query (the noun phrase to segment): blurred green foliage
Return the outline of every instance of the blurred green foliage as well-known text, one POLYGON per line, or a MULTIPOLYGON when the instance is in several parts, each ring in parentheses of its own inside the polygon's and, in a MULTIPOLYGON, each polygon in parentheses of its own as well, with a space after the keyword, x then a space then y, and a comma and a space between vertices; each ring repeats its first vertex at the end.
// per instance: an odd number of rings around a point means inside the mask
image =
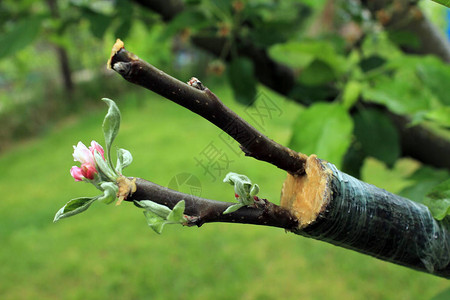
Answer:
MULTIPOLYGON (((56 16, 48 4, 53 1, 24 0, 2 0, 0 4, 0 152, 0 189, 2 193, 0 231, 1 250, 0 293, 3 299, 27 299, 134 298, 265 299, 382 298, 427 299, 448 285, 446 281, 318 242, 280 234, 280 230, 237 225, 212 224, 198 230, 169 228, 162 237, 155 236, 145 225, 145 220, 133 206, 124 204, 118 208, 96 206, 87 213, 56 225, 50 223, 56 210, 70 198, 93 192, 87 185, 75 185, 69 175, 71 146, 78 141, 102 140, 100 126, 105 107, 97 100, 106 96, 118 100, 125 117, 116 145, 131 150, 136 161, 126 172, 165 185, 178 173, 191 172, 201 179, 203 197, 233 201, 232 190, 226 198, 227 186, 214 182, 196 166, 193 157, 220 134, 214 127, 180 108, 140 92, 105 68, 113 41, 118 37, 125 41, 130 50, 162 69, 185 81, 195 74, 237 112, 246 117, 248 108, 229 101, 234 98, 241 104, 258 106, 257 64, 239 53, 241 42, 249 42, 263 50, 275 61, 290 67, 294 75, 294 87, 288 93, 290 101, 263 89, 282 110, 282 117, 271 119, 263 133, 308 155, 315 153, 369 182, 421 202, 434 187, 449 177, 448 171, 431 168, 413 160, 402 158, 398 133, 381 109, 400 114, 449 138, 450 118, 448 88, 450 68, 437 57, 406 55, 399 49, 401 44, 417 45, 414 36, 383 31, 366 13, 358 1, 338 1, 334 20, 323 19, 324 0, 185 1, 185 9, 167 24, 157 14, 126 0, 109 1, 59 0, 56 16), (188 39, 194 35, 225 39, 225 46, 217 57, 194 50, 188 39), (76 87, 71 94, 63 89, 56 46, 68 52, 71 74, 76 87), (356 41, 343 30, 348 23, 362 35, 356 41), (41 137, 17 144, 16 139, 34 135, 41 137)), ((284 173, 266 164, 240 157, 234 162, 235 172, 243 172, 262 186, 266 197, 277 202, 284 173)))

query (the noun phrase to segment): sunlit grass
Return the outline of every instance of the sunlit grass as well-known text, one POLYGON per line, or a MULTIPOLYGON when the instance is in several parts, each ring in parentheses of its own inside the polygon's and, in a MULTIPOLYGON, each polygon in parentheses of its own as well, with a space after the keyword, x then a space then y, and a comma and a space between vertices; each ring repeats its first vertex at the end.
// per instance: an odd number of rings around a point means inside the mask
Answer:
MULTIPOLYGON (((427 299, 449 285, 446 280, 404 268, 321 242, 296 236, 279 229, 231 224, 207 224, 200 228, 186 228, 168 225, 160 237, 148 228, 141 210, 126 202, 120 206, 96 204, 83 214, 52 224, 54 214, 69 199, 86 195, 96 195, 96 190, 87 184, 75 183, 69 174, 69 169, 74 163, 71 156, 72 146, 80 140, 87 144, 93 139, 102 142, 101 124, 106 110, 106 105, 104 110, 92 110, 66 120, 43 137, 17 145, 0 157, 0 241, 2 246, 0 252, 0 299, 314 299, 427 299)), ((221 182, 224 173, 214 181, 194 160, 211 141, 233 160, 228 170, 246 174, 261 187, 260 195, 278 203, 284 172, 268 164, 234 154, 221 140, 217 128, 182 108, 149 93, 137 92, 115 99, 122 111, 123 120, 120 133, 115 145, 130 150, 134 157, 134 163, 125 171, 125 175, 142 177, 166 186, 171 178, 180 172, 190 172, 200 179, 202 186, 202 196, 231 202, 234 198, 232 187, 221 182)), ((264 90, 280 107, 282 114, 269 120, 263 130, 272 138, 286 144, 290 134, 289 127, 300 108, 264 90)), ((245 117, 245 108, 233 102, 229 89, 219 87, 214 89, 219 97, 245 117)))

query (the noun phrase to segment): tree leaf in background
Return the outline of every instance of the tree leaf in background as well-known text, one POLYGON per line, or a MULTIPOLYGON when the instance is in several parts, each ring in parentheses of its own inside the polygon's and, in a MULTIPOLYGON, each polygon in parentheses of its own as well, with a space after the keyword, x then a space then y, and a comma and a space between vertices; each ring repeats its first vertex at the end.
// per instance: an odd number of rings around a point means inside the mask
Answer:
POLYGON ((294 86, 294 87, 289 93, 289 97, 301 102, 305 104, 311 104, 317 102, 331 100, 335 99, 338 91, 334 85, 329 84, 317 86, 310 86, 299 83, 294 86))
MULTIPOLYGON (((444 127, 446 127, 450 128, 450 106, 446 106, 434 110, 428 111, 425 115, 426 118, 435 122, 444 127)), ((450 97, 450 92, 449 95, 450 97)))
POLYGON ((273 2, 275 1, 249 1, 244 12, 246 16, 246 21, 252 27, 243 38, 249 38, 257 47, 266 48, 276 43, 281 43, 288 40, 304 26, 312 12, 310 7, 301 2, 293 3, 289 1, 273 2), (275 32, 278 34, 273 34, 275 32))
POLYGON ((411 114, 429 109, 432 96, 430 92, 426 89, 423 86, 410 72, 397 72, 396 76, 393 78, 386 76, 381 76, 375 80, 373 86, 367 86, 362 92, 363 99, 368 102, 372 102, 385 105, 392 112, 399 114, 411 114))
MULTIPOLYGON (((450 8, 450 0, 431 0, 433 1, 440 4, 445 6, 449 8, 450 8)), ((450 289, 447 290, 450 291, 450 289)), ((448 294, 450 294, 449 292, 448 294)), ((432 299, 434 300, 434 298, 432 299)))
POLYGON ((354 115, 354 131, 357 141, 360 142, 362 150, 366 155, 371 156, 386 163, 388 166, 392 167, 400 154, 399 136, 396 129, 388 117, 380 111, 376 109, 364 109, 354 115))
POLYGON ((206 18, 203 11, 199 10, 198 8, 192 7, 188 7, 188 8, 175 16, 175 18, 170 21, 167 25, 164 32, 163 36, 170 38, 172 37, 180 31, 187 28, 189 29, 191 33, 194 33, 201 29, 211 25, 211 21, 206 18))
POLYGON ((425 199, 424 204, 428 206, 433 215, 434 218, 441 220, 448 215, 450 215, 450 179, 445 181, 432 188, 431 192, 426 195, 425 199))
POLYGON ((228 65, 227 70, 228 79, 231 85, 236 101, 245 105, 252 105, 256 98, 256 86, 257 82, 254 76, 254 70, 252 61, 246 58, 239 57, 232 60, 230 64, 228 65))
POLYGON ((113 19, 109 16, 99 13, 96 12, 86 7, 83 7, 82 10, 84 15, 89 22, 90 26, 91 33, 98 39, 102 39, 106 31, 111 24, 113 19))
POLYGON ((437 58, 429 56, 421 60, 416 66, 417 74, 421 81, 435 94, 442 104, 446 105, 450 105, 450 92, 448 86, 450 79, 450 66, 437 58))
POLYGON ((124 18, 118 26, 115 31, 115 37, 125 40, 127 38, 132 27, 132 22, 131 18, 124 18))
POLYGON ((33 42, 37 37, 42 27, 41 24, 44 17, 42 16, 33 16, 23 19, 16 23, 12 29, 5 33, 0 36, 0 59, 12 55, 21 50, 33 42))
POLYGON ((318 59, 314 59, 307 67, 303 69, 299 78, 300 82, 306 85, 315 86, 325 84, 336 80, 336 75, 332 67, 331 67, 326 63, 318 59))
POLYGON ((380 67, 386 63, 386 59, 385 59, 380 56, 376 55, 373 55, 363 59, 359 62, 359 65, 362 71, 364 72, 368 72, 375 69, 380 67))
POLYGON ((293 127, 293 134, 289 146, 295 150, 309 155, 316 154, 320 158, 328 160, 339 168, 341 165, 343 157, 347 150, 351 141, 353 126, 352 120, 347 111, 342 105, 335 103, 318 103, 311 106, 300 113, 293 127))
POLYGON ((390 41, 394 42, 397 45, 404 48, 411 50, 415 50, 419 49, 420 45, 420 41, 417 35, 410 31, 392 30, 388 31, 387 32, 390 41))
POLYGON ((133 20, 134 16, 133 11, 133 5, 130 5, 130 2, 126 0, 115 0, 115 6, 116 14, 115 18, 120 20, 119 24, 115 30, 115 37, 120 39, 125 40, 129 34, 133 24, 133 20))
POLYGON ((428 193, 437 185, 450 177, 449 171, 436 169, 427 166, 423 166, 423 167, 419 169, 412 175, 408 178, 412 181, 411 185, 403 189, 399 194, 403 196, 417 202, 422 203, 428 193))
POLYGON ((361 83, 357 81, 353 80, 351 80, 346 83, 342 95, 342 101, 343 105, 346 109, 350 109, 358 100, 361 93, 362 87, 361 83))
POLYGON ((269 52, 270 57, 279 62, 288 66, 299 69, 305 68, 316 59, 318 59, 327 64, 338 74, 346 69, 345 58, 338 54, 331 43, 323 41, 301 41, 299 42, 290 42, 282 44, 278 44, 270 47, 269 52))
POLYGON ((343 160, 342 167, 341 166, 342 171, 352 176, 357 178, 361 178, 361 168, 363 167, 364 161, 367 156, 362 149, 361 143, 357 141, 353 141, 344 156, 343 160))

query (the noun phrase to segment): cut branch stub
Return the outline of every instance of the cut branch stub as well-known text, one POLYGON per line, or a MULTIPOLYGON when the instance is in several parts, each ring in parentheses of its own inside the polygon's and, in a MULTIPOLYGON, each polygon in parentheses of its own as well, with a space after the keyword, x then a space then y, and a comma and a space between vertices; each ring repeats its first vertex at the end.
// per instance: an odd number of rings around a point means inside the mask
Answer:
POLYGON ((297 219, 300 229, 308 225, 317 219, 318 215, 325 209, 330 199, 331 192, 330 185, 332 172, 322 164, 321 160, 315 155, 310 155, 306 161, 305 168, 305 175, 294 175, 288 174, 283 186, 281 198, 281 207, 289 209, 291 212, 297 219))

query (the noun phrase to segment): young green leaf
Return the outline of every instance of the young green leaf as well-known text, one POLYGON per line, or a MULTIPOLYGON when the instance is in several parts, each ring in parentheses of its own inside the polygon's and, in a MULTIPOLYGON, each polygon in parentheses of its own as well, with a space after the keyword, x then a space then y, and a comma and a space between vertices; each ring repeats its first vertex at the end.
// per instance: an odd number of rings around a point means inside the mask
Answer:
POLYGON ((133 158, 130 152, 127 150, 120 148, 117 151, 117 160, 116 169, 117 173, 121 174, 123 169, 130 165, 132 163, 133 159, 133 158))
POLYGON ((255 185, 251 188, 250 192, 250 196, 252 196, 252 197, 257 195, 259 193, 259 189, 260 190, 258 185, 257 184, 253 184, 255 185))
POLYGON ((167 217, 167 220, 174 223, 183 223, 185 220, 184 216, 185 206, 185 201, 183 200, 181 200, 174 206, 172 210, 167 217))
POLYGON ((141 201, 136 201, 138 205, 147 210, 164 219, 166 219, 171 212, 171 209, 166 206, 159 204, 149 200, 139 200, 141 201))
POLYGON ((57 222, 58 220, 78 214, 88 209, 91 204, 96 200, 98 199, 98 196, 94 197, 82 197, 73 199, 66 203, 56 214, 54 218, 54 222, 57 222))
POLYGON ((94 158, 99 171, 100 176, 103 180, 108 181, 114 181, 119 177, 115 173, 114 169, 110 168, 110 167, 107 162, 106 162, 98 151, 94 151, 94 158))
POLYGON ((118 191, 118 187, 115 183, 111 182, 104 182, 100 184, 100 185, 104 192, 104 194, 98 198, 98 201, 102 202, 106 204, 109 204, 115 201, 117 196, 118 191))
POLYGON ((156 232, 156 233, 161 234, 162 230, 163 230, 164 226, 167 222, 166 220, 155 214, 149 211, 144 211, 144 214, 146 218, 148 224, 150 228, 156 232))
POLYGON ((229 172, 225 177, 223 181, 224 183, 228 183, 232 185, 235 185, 236 182, 240 182, 252 185, 250 180, 247 176, 231 172, 229 172))
MULTIPOLYGON (((250 180, 247 176, 231 172, 229 172, 224 178, 223 182, 228 183, 234 186, 235 194, 239 195, 237 199, 241 207, 254 204, 253 196, 255 196, 259 191, 259 186, 255 184, 253 187, 250 180)), ((239 207, 232 206, 227 209, 224 213, 229 213, 238 209, 239 207)))
POLYGON ((222 213, 224 214, 228 214, 236 211, 242 207, 246 206, 241 204, 240 204, 237 204, 230 206, 222 213))
POLYGON ((117 106, 114 101, 107 98, 101 99, 106 102, 109 108, 102 125, 105 139, 106 148, 106 152, 107 158, 111 168, 114 168, 112 163, 111 154, 111 146, 113 142, 119 131, 120 124, 121 118, 120 112, 117 106))

